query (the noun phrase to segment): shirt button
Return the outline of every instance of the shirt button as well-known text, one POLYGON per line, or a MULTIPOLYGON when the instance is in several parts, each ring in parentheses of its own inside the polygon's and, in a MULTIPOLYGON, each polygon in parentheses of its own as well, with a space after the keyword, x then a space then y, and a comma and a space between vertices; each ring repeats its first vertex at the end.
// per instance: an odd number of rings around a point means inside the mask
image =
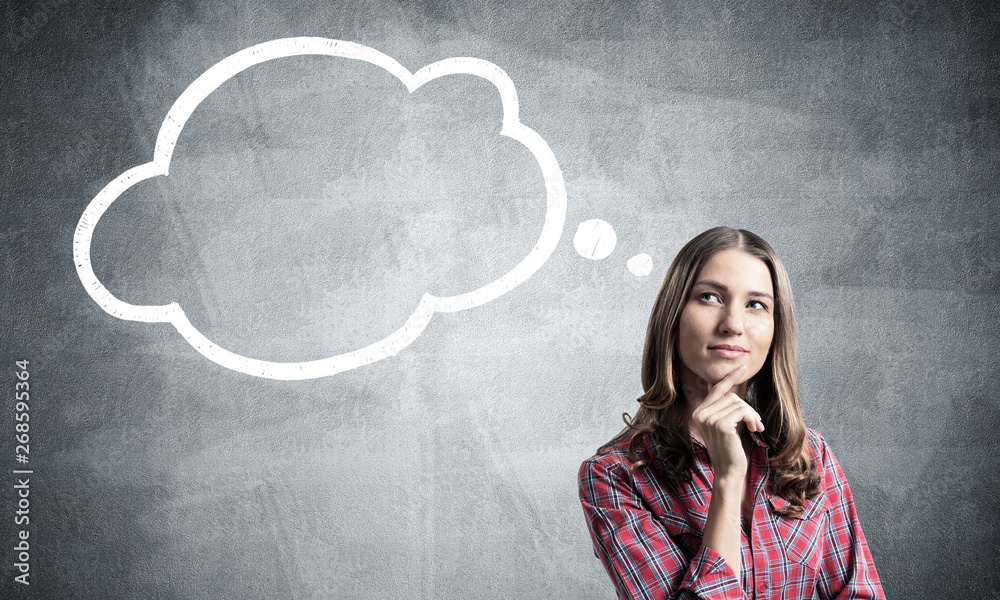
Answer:
POLYGON ((758 584, 757 589, 757 593, 761 595, 765 594, 767 590, 767 584, 763 582, 758 584))

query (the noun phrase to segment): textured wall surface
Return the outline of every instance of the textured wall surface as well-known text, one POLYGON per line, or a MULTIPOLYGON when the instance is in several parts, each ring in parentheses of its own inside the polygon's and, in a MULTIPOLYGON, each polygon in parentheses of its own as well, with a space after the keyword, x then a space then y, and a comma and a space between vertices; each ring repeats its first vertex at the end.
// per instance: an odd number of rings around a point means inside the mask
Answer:
MULTIPOLYGON (((429 598, 613 599, 613 588, 592 550, 577 497, 576 470, 637 406, 639 357, 648 313, 668 263, 686 239, 718 223, 752 229, 777 248, 791 274, 799 319, 801 389, 807 424, 824 434, 847 473, 885 590, 893 598, 1000 598, 1000 439, 995 346, 1000 330, 1000 48, 995 42, 1000 13, 995 3, 894 0, 813 3, 757 1, 328 2, 27 0, 3 5, 0 42, 2 306, 0 457, 0 571, 4 598, 429 598), (395 357, 326 378, 285 383, 236 373, 202 358, 170 325, 118 320, 101 310, 82 286, 73 264, 73 232, 86 205, 118 174, 152 159, 157 131, 180 92, 212 65, 247 46, 292 35, 357 41, 389 55, 411 71, 450 56, 476 56, 504 68, 518 89, 521 119, 547 142, 562 168, 568 200, 566 230, 552 257, 526 282, 484 306, 435 316, 421 336, 395 357), (31 586, 16 585, 15 551, 14 361, 31 361, 31 586), (619 244, 603 261, 580 257, 571 242, 578 223, 598 217, 614 226, 619 244), (653 275, 638 278, 625 263, 639 252, 653 257, 653 275)), ((499 134, 500 96, 486 81, 454 75, 412 92, 372 65, 316 56, 281 59, 254 67, 226 82, 195 111, 178 141, 169 176, 150 179, 124 193, 95 228, 93 269, 112 293, 132 304, 181 303, 195 327, 233 352, 270 361, 307 361, 360 348, 400 327, 424 292, 453 295, 488 283, 513 267, 537 241, 545 213, 545 189, 538 166, 523 146, 499 134)))

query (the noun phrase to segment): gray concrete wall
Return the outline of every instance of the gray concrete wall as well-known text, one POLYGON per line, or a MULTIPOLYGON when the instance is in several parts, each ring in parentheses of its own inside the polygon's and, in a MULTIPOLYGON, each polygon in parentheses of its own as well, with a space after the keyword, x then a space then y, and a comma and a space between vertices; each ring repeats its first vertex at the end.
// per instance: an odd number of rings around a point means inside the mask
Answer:
MULTIPOLYGON (((848 475, 885 590, 892 598, 998 597, 997 341, 1000 117, 996 4, 981 2, 387 2, 108 2, 62 1, 7 3, 1 43, 3 301, 1 466, 14 470, 14 360, 31 360, 31 586, 14 584, 14 474, 0 492, 0 561, 5 598, 613 598, 613 588, 592 550, 577 498, 576 467, 619 428, 621 412, 635 410, 644 325, 666 266, 686 239, 718 223, 747 228, 770 240, 790 270, 799 313, 802 396, 807 423, 825 435, 848 475), (73 232, 87 204, 120 173, 151 160, 158 130, 179 94, 214 63, 253 44, 291 35, 356 41, 386 54, 411 71, 446 57, 473 56, 499 65, 517 86, 521 121, 544 139, 561 167, 567 198, 566 225, 553 254, 531 278, 493 301, 465 311, 436 314, 419 337, 393 357, 324 378, 286 383, 224 369, 196 352, 170 324, 116 320, 89 297, 73 264, 73 232), (594 218, 609 223, 618 246, 603 260, 584 259, 572 245, 578 224, 594 218), (636 277, 625 262, 641 252, 653 258, 652 275, 636 277)), ((547 208, 540 167, 522 144, 500 135, 501 97, 486 80, 455 75, 430 82, 411 94, 383 69, 346 59, 308 55, 254 66, 225 83, 198 107, 179 137, 169 176, 147 180, 123 193, 94 229, 92 259, 96 276, 120 299, 135 304, 179 303, 205 336, 238 354, 271 362, 313 361, 375 343, 403 325, 425 292, 446 296, 479 288, 513 269, 538 240, 547 208)))

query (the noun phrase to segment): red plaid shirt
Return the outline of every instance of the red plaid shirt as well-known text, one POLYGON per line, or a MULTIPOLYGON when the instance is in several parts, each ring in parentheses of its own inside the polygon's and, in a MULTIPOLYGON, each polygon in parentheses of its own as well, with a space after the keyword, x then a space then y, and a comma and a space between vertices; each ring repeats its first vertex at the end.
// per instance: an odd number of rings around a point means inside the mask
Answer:
POLYGON ((695 460, 690 484, 679 483, 663 475, 648 435, 638 449, 639 457, 650 462, 635 472, 633 483, 628 476, 627 437, 605 454, 594 456, 583 463, 579 475, 581 501, 597 556, 610 574, 620 599, 710 598, 715 599, 777 598, 788 600, 813 598, 834 599, 885 598, 884 593, 858 520, 851 493, 843 472, 823 438, 810 428, 807 435, 812 458, 822 479, 820 494, 806 501, 804 514, 793 519, 775 513, 788 503, 769 491, 768 447, 756 433, 749 463, 754 492, 753 518, 748 522, 742 518, 741 571, 738 578, 726 560, 714 550, 701 545, 712 490, 713 472, 705 446, 692 436, 695 460))

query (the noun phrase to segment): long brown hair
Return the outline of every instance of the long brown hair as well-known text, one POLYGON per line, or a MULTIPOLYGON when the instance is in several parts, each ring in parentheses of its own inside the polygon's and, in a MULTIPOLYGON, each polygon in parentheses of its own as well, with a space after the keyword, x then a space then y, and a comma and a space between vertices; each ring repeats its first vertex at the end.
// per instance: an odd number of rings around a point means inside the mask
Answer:
POLYGON ((628 453, 632 471, 646 466, 646 461, 638 459, 637 448, 646 436, 651 437, 663 470, 672 479, 689 482, 694 459, 683 393, 681 389, 676 346, 680 316, 701 267, 717 252, 731 248, 740 249, 763 261, 769 269, 775 294, 774 334, 769 354, 761 370, 748 381, 746 399, 760 413, 765 426, 764 434, 771 448, 770 464, 773 475, 773 492, 790 503, 783 512, 789 517, 802 514, 804 500, 818 494, 820 479, 809 458, 806 430, 798 397, 796 328, 791 284, 784 266, 771 246, 753 232, 727 227, 717 227, 699 234, 682 248, 668 270, 655 302, 648 324, 642 359, 641 376, 644 393, 639 399, 640 407, 633 418, 624 413, 625 429, 598 451, 603 452, 630 434, 628 453))

